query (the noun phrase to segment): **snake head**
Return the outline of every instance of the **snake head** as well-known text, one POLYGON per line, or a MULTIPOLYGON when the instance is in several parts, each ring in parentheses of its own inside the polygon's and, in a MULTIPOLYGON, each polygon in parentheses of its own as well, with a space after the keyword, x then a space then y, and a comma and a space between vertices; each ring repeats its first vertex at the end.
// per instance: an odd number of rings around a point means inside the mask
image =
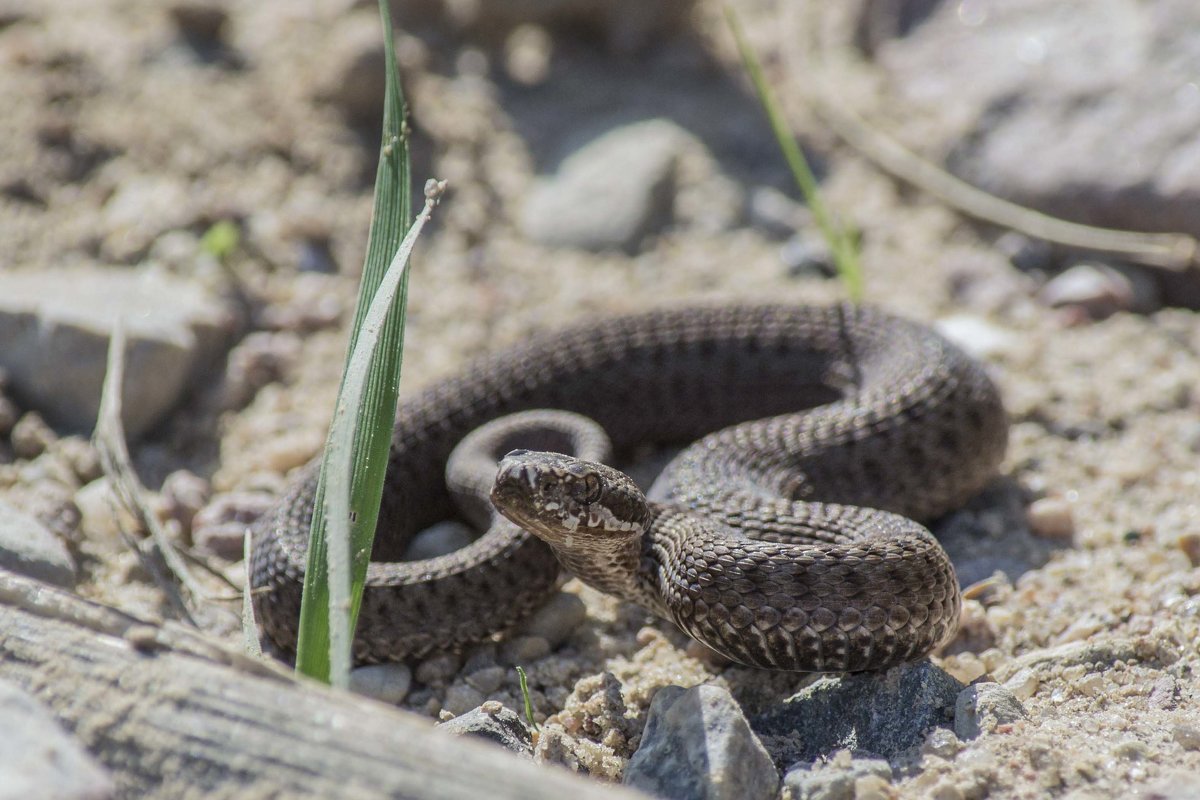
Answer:
POLYGON ((513 450, 501 460, 491 495, 492 502, 500 513, 518 525, 554 545, 569 544, 576 537, 627 539, 642 534, 649 513, 644 495, 627 475, 607 466, 556 453, 513 450))

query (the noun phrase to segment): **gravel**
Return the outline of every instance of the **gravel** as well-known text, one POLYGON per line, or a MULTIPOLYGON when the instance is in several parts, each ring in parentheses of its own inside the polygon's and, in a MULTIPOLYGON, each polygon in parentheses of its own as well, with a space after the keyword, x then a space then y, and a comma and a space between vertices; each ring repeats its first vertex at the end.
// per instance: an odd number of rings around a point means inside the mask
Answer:
MULTIPOLYGON (((831 139, 795 100, 788 108, 820 175, 827 203, 862 232, 866 301, 947 329, 978 352, 1000 385, 1012 422, 1010 453, 996 484, 939 527, 964 582, 984 581, 966 605, 962 633, 932 663, 956 679, 1005 687, 1027 712, 969 740, 954 736, 948 717, 889 757, 894 771, 853 777, 860 798, 1185 797, 1199 781, 1200 511, 1196 462, 1200 325, 1186 304, 1189 273, 1171 287, 1156 273, 1157 303, 1119 305, 1109 316, 1048 307, 1037 295, 1049 277, 1079 257, 974 226, 937 202, 890 181, 831 139)), ((28 4, 2 15, 0 84, 0 230, 8 275, 164 271, 210 297, 237 296, 254 335, 182 398, 185 410, 167 411, 133 452, 148 487, 183 468, 209 483, 212 503, 231 493, 272 495, 325 441, 370 215, 370 189, 378 145, 350 102, 322 92, 374 44, 334 30, 371 13, 322 2, 280 14, 284 0, 223 2, 218 45, 242 59, 202 61, 180 38, 204 28, 149 0, 100 0, 84 4, 28 4), (198 249, 205 228, 227 218, 237 224, 242 244, 225 265, 198 249)), ((796 200, 758 106, 744 86, 717 5, 703 1, 686 37, 661 27, 645 54, 618 56, 612 11, 598 12, 599 33, 570 35, 548 21, 498 42, 442 19, 407 25, 397 37, 414 132, 414 174, 450 179, 450 190, 413 262, 402 392, 413 392, 482 351, 584 316, 683 302, 826 302, 842 295, 837 281, 790 273, 778 254, 782 239, 807 232, 807 215, 762 189, 796 200), (542 245, 521 234, 522 211, 542 179, 599 132, 665 118, 702 145, 676 155, 671 222, 617 251, 542 245)), ((619 782, 644 738, 650 705, 663 687, 720 686, 752 720, 777 710, 814 681, 810 676, 760 673, 709 657, 669 624, 570 581, 564 625, 417 665, 403 707, 431 716, 479 697, 525 715, 512 663, 525 667, 539 736, 534 758, 619 782)), ((65 424, 11 369, 0 400, 0 496, 77 550, 79 592, 142 614, 162 613, 162 596, 78 489, 97 477, 63 449, 65 424)), ((971 4, 942 3, 935 26, 918 25, 873 50, 890 75, 838 74, 830 88, 910 144, 963 165, 1023 127, 1014 115, 985 137, 962 139, 963 81, 992 91, 980 35, 955 16, 971 4), (925 45, 936 29, 956 31, 969 46, 971 70, 953 68, 955 50, 937 47, 929 80, 950 85, 955 102, 916 102, 900 50, 925 45)), ((1099 157, 1054 127, 1019 150, 1022 162, 1071 166, 1080 182, 1049 180, 1058 170, 1033 170, 1050 200, 1058 189, 1127 181, 1129 169, 1155 169, 1154 158, 1099 157)), ((1131 38, 1162 32, 1171 14, 1195 13, 1188 3, 1038 1, 1028 12, 1094 30, 1164 15, 1126 28, 1131 38)), ((1128 192, 1075 194, 1090 215, 1130 209, 1122 223, 1195 224, 1188 192, 1157 178, 1145 184, 1153 202, 1130 205, 1128 192)), ((996 114, 1052 109, 1087 115, 1151 96, 1131 77, 1096 104, 1050 94, 1055 83, 1026 68, 1006 93, 1045 100, 994 106, 996 114)), ((1133 134, 1187 151, 1195 137, 1172 139, 1160 113, 1193 114, 1184 104, 1158 103, 1105 128, 1102 138, 1133 134)), ((778 15, 738 3, 749 36, 766 56, 797 35, 778 15)), ((835 744, 803 762, 841 786, 865 753, 840 754, 835 744)), ((1072 34, 1049 58, 1086 46, 1105 55, 1101 77, 1122 63, 1114 51, 1072 34)), ((815 78, 771 67, 783 97, 801 98, 815 78)), ((778 770, 795 771, 797 746, 760 735, 778 770)), ((995 15, 1019 14, 1024 3, 988 6, 995 15)), ((182 524, 193 502, 166 505, 182 524)), ((180 364, 152 375, 162 391, 180 364)), ((1175 177, 1193 167, 1182 158, 1170 163, 1175 177)), ((1169 63, 1142 64, 1161 75, 1169 63)))

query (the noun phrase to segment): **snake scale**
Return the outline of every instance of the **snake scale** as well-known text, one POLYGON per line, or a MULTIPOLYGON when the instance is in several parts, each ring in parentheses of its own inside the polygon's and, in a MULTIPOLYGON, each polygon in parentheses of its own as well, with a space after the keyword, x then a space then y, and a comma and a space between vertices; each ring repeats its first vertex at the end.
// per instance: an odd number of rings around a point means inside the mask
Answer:
MULTIPOLYGON (((595 587, 643 605, 734 661, 766 668, 808 671, 874 670, 923 656, 955 633, 961 600, 953 568, 939 544, 916 520, 931 520, 959 506, 991 478, 1005 452, 1008 426, 998 392, 979 364, 924 326, 869 308, 763 305, 659 310, 589 322, 531 337, 401 402, 393 435, 388 473, 355 644, 358 662, 406 659, 458 648, 511 628, 553 592, 561 563, 595 587), (502 447, 581 450, 565 456, 519 450, 502 459, 491 497, 504 515, 492 513, 489 531, 464 549, 422 562, 399 560, 414 532, 456 513, 443 471, 459 441, 480 427, 528 409, 563 409, 596 420, 621 454, 646 443, 691 443, 668 465, 646 501, 637 487, 566 433, 517 444, 500 435, 502 447)), ((251 575, 256 612, 266 634, 284 650, 294 648, 315 475, 310 467, 255 527, 251 575)))

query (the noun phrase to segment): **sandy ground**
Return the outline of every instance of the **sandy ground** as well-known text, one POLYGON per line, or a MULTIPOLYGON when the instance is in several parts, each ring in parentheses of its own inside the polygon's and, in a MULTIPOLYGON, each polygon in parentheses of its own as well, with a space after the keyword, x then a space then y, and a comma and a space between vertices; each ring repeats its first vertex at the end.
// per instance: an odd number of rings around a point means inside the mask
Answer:
MULTIPOLYGON (((1172 308, 1075 325, 1035 300, 1033 283, 992 246, 993 235, 883 176, 817 126, 804 131, 819 157, 828 199, 862 230, 867 301, 947 329, 987 359, 1012 418, 1012 446, 998 484, 942 526, 965 582, 1005 574, 967 605, 964 631, 938 663, 962 680, 1017 675, 1028 718, 972 742, 916 749, 887 797, 1190 797, 1200 783, 1200 720, 1195 709, 1200 661, 1200 523, 1196 378, 1200 373, 1200 330, 1193 312, 1172 308)), ((12 5, 16 21, 0 30, 4 197, 0 202, 4 269, 69 264, 145 264, 149 259, 220 286, 224 278, 197 256, 170 259, 154 244, 181 230, 192 243, 214 221, 234 218, 245 232, 232 266, 250 297, 252 324, 274 330, 298 351, 279 381, 267 384, 243 409, 221 412, 203 397, 136 451, 148 485, 181 467, 210 480, 215 491, 278 490, 287 471, 305 462, 321 445, 338 378, 346 332, 320 308, 350 309, 367 229, 375 144, 350 88, 339 86, 370 46, 375 9, 338 0, 229 4, 222 50, 202 58, 183 38, 170 12, 150 0, 106 0, 87 4, 12 5), (148 198, 130 219, 118 218, 111 199, 135 186, 148 198), (315 252, 336 270, 298 271, 315 252), (11 189, 20 178, 34 201, 11 189)), ((587 314, 675 303, 761 299, 818 303, 841 296, 835 281, 791 273, 779 255, 783 239, 743 210, 755 192, 788 187, 756 105, 743 86, 715 8, 703 3, 692 33, 650 53, 628 54, 622 42, 533 37, 532 68, 498 46, 430 25, 400 35, 401 60, 414 117, 416 178, 448 178, 451 189, 414 261, 403 391, 414 391, 479 351, 587 314), (682 170, 674 222, 630 255, 544 247, 521 235, 518 219, 536 177, 598 129, 649 116, 671 117, 706 145, 682 170)), ((717 666, 668 626, 571 582, 589 616, 561 649, 528 665, 545 757, 612 780, 637 744, 651 696, 665 684, 724 683, 752 711, 788 695, 806 679, 717 666), (606 672, 620 683, 618 707, 604 690, 606 672)), ((124 556, 85 527, 79 534, 85 593, 138 609, 157 606, 156 593, 124 556)), ((450 665, 426 667, 404 705, 432 717, 470 698, 450 665)), ((761 2, 738 4, 765 52, 781 34, 761 2)), ((519 709, 514 677, 507 676, 487 696, 519 709)))

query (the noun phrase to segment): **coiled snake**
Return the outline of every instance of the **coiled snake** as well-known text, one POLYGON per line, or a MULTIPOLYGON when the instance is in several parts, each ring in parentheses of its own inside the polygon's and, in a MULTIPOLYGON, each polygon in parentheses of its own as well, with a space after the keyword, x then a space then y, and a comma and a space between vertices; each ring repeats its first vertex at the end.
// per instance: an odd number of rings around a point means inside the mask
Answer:
MULTIPOLYGON (((923 656, 955 632, 961 600, 952 565, 932 535, 919 524, 958 507, 991 478, 1006 449, 1007 423, 997 390, 978 364, 927 328, 866 307, 740 306, 663 310, 601 320, 530 338, 401 403, 394 432, 388 476, 355 644, 358 661, 396 660, 456 648, 510 628, 543 601, 556 584, 560 560, 583 580, 672 620, 694 637, 737 662, 768 668, 811 671, 873 670, 923 656), (443 471, 459 441, 488 422, 528 409, 564 409, 596 420, 620 454, 644 443, 694 442, 671 462, 651 492, 651 504, 622 473, 592 462, 605 459, 604 446, 560 416, 523 442, 510 434, 522 421, 496 423, 462 459, 484 452, 491 469, 462 480, 467 496, 484 497, 498 457, 510 447, 571 451, 577 458, 519 451, 503 458, 491 497, 503 513, 551 543, 554 549, 494 512, 487 533, 462 550, 425 561, 399 561, 412 534, 455 513, 443 471)), ((267 635, 285 650, 294 646, 315 478, 310 468, 256 526, 251 570, 257 616, 267 635)), ((470 515, 488 518, 490 509, 476 501, 470 515)))

